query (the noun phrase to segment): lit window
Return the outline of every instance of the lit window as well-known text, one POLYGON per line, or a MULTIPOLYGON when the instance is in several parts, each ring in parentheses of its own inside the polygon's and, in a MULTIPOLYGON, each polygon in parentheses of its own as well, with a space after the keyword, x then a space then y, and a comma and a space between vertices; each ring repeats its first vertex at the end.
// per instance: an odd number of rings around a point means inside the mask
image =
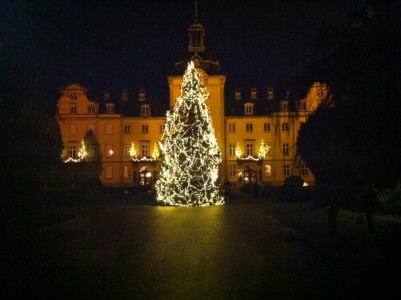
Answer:
POLYGON ((77 134, 77 125, 73 124, 72 123, 69 127, 69 132, 72 136, 73 135, 77 134))
POLYGON ((244 106, 244 113, 247 115, 253 115, 254 113, 254 107, 253 103, 245 103, 244 106))
POLYGON ((288 111, 288 102, 286 101, 281 101, 280 104, 280 111, 285 112, 283 111, 288 111))
POLYGON ((150 106, 148 105, 141 105, 141 116, 149 116, 150 114, 150 106))
POLYGON ((272 173, 272 169, 271 165, 267 164, 265 165, 264 166, 264 176, 267 177, 271 177, 272 173))
POLYGON ((282 131, 287 132, 289 131, 289 123, 285 122, 283 123, 282 124, 282 131))
POLYGON ((113 103, 107 103, 106 105, 106 109, 107 113, 114 113, 115 111, 115 104, 113 103))
POLYGON ((288 164, 284 164, 283 167, 283 175, 286 176, 290 176, 290 165, 288 164))
POLYGON ((143 134, 147 134, 148 132, 148 125, 146 124, 142 124, 141 126, 142 132, 143 134))
POLYGON ((253 124, 251 123, 247 123, 246 126, 246 132, 253 132, 253 124))
POLYGON ((129 124, 124 124, 124 134, 130 134, 131 132, 131 125, 129 124))
POLYGON ((124 157, 128 158, 128 157, 132 156, 130 154, 131 145, 129 144, 124 144, 124 157))
POLYGON ((264 132, 270 132, 271 128, 270 130, 270 123, 264 123, 264 132))
POLYGON ((235 123, 229 123, 229 131, 230 133, 234 133, 236 130, 236 128, 235 123))
POLYGON ((289 144, 287 143, 283 143, 282 147, 282 151, 283 155, 289 155, 289 144))
POLYGON ((271 150, 272 148, 271 143, 265 143, 265 144, 267 151, 266 155, 269 156, 271 155, 271 150))
POLYGON ((114 152, 113 149, 113 145, 111 144, 106 144, 105 147, 105 153, 106 157, 110 158, 111 157, 112 157, 114 152))
POLYGON ((107 124, 106 125, 106 134, 113 134, 113 124, 109 123, 107 124))
POLYGON ((76 114, 77 112, 77 106, 73 105, 75 106, 71 106, 70 109, 70 113, 72 114, 76 114))

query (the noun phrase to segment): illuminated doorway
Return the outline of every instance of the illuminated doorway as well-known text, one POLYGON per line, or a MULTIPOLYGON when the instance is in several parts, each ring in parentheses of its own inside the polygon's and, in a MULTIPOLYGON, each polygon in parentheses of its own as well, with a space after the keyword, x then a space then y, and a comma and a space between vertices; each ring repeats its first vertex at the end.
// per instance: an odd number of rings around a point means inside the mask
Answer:
POLYGON ((257 171, 253 169, 249 168, 244 170, 244 183, 245 185, 249 185, 254 183, 257 182, 257 171))
POLYGON ((143 166, 145 167, 141 167, 139 173, 139 185, 144 186, 148 186, 152 184, 152 173, 147 166, 143 166))

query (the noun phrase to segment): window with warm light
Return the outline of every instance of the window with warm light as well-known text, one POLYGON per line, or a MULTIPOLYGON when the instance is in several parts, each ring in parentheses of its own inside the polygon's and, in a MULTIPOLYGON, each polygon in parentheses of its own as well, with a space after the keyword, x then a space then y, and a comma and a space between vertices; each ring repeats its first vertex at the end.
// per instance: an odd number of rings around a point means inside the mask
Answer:
POLYGON ((247 115, 253 115, 254 113, 254 104, 252 103, 245 103, 244 106, 244 114, 247 115))
POLYGON ((106 105, 106 109, 107 113, 111 114, 115 112, 115 104, 113 103, 107 103, 106 105))
POLYGON ((126 158, 131 157, 130 153, 131 145, 129 144, 124 144, 124 157, 126 158))
POLYGON ((270 164, 265 164, 264 167, 264 176, 267 177, 271 177, 272 173, 272 168, 270 164))
POLYGON ((150 115, 150 106, 148 104, 144 104, 142 105, 141 106, 141 116, 145 117, 150 115))
POLYGON ((113 149, 113 145, 111 144, 106 144, 105 147, 105 153, 106 157, 110 158, 111 157, 112 157, 114 152, 113 149))
POLYGON ((129 179, 131 176, 131 166, 124 166, 123 173, 124 179, 129 179))

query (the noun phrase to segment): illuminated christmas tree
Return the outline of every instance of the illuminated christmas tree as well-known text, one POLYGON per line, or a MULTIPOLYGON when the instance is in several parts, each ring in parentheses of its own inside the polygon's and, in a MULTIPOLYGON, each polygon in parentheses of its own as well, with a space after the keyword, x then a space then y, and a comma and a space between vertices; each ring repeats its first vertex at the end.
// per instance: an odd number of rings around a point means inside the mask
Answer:
POLYGON ((162 154, 162 164, 159 178, 156 183, 157 199, 161 204, 180 206, 199 206, 223 204, 224 200, 220 195, 217 182, 218 176, 218 169, 221 162, 221 156, 218 143, 215 137, 210 112, 205 102, 209 95, 200 80, 200 76, 194 66, 193 62, 190 62, 183 78, 180 97, 176 99, 176 104, 166 115, 166 124, 160 147, 162 154))

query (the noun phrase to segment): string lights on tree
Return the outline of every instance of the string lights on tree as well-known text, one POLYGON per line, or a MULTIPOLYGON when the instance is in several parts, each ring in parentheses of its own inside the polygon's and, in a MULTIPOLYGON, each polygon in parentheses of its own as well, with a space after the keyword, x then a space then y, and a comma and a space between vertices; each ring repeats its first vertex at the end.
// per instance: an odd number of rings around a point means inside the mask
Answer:
POLYGON ((224 204, 224 199, 220 194, 217 182, 219 166, 222 160, 218 143, 215 136, 209 109, 205 102, 210 97, 205 87, 201 82, 199 73, 195 69, 193 62, 189 62, 183 78, 180 97, 176 99, 176 104, 166 115, 166 124, 160 146, 162 162, 159 178, 155 186, 157 194, 157 201, 165 205, 184 206, 203 206, 224 204))
POLYGON ((85 144, 83 138, 81 142, 81 147, 78 152, 77 154, 78 158, 77 159, 70 157, 66 160, 63 162, 66 163, 72 162, 77 163, 83 161, 88 154, 88 152, 86 150, 85 144))

